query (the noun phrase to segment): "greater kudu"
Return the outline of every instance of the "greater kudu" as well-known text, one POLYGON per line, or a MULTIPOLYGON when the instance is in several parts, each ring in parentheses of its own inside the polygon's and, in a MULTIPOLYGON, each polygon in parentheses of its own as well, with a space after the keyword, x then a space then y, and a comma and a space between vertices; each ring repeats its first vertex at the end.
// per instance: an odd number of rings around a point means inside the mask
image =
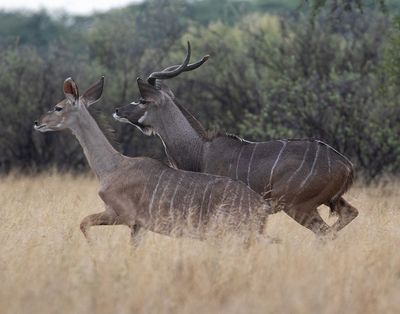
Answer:
POLYGON ((318 235, 334 234, 354 219, 358 214, 358 210, 345 201, 342 196, 352 184, 353 174, 353 164, 343 155, 322 141, 310 139, 287 139, 264 142, 250 142, 233 135, 218 135, 210 136, 188 110, 176 101, 174 93, 160 81, 176 76, 182 72, 195 69, 204 63, 208 57, 189 65, 190 46, 188 42, 188 51, 183 64, 169 67, 160 72, 155 72, 150 75, 147 83, 137 79, 141 97, 138 103, 134 102, 115 110, 114 118, 120 121, 132 124, 148 135, 155 134, 160 137, 164 145, 166 154, 171 164, 180 169, 227 176, 242 181, 267 199, 273 199, 276 204, 292 218, 318 235), (339 217, 332 227, 326 224, 319 214, 317 208, 322 204, 329 206, 332 212, 337 213, 339 217))
POLYGON ((86 238, 91 225, 103 225, 122 224, 130 227, 133 239, 141 227, 162 234, 203 238, 210 229, 226 231, 245 231, 247 235, 262 231, 267 216, 274 211, 261 196, 241 182, 224 177, 173 169, 153 159, 143 157, 133 158, 124 156, 112 147, 89 112, 87 108, 100 99, 103 88, 103 78, 94 84, 80 97, 77 84, 70 77, 64 81, 64 93, 67 98, 60 102, 50 111, 42 116, 40 120, 35 122, 35 129, 42 132, 70 129, 80 142, 90 166, 100 182, 99 196, 104 202, 106 211, 85 217, 79 226, 86 238))

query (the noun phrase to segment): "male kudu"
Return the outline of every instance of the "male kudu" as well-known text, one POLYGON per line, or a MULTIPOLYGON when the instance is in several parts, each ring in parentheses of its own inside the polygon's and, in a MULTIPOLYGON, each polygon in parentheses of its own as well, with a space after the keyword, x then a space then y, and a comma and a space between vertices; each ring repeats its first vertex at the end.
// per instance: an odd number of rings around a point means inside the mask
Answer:
POLYGON ((100 99, 103 88, 103 78, 91 86, 83 95, 79 96, 78 85, 69 77, 64 83, 64 93, 67 98, 60 102, 50 111, 42 116, 40 120, 35 122, 35 129, 42 132, 70 129, 80 142, 90 166, 100 182, 99 196, 104 202, 106 211, 85 217, 79 226, 86 238, 89 227, 95 225, 105 225, 122 224, 130 227, 133 241, 140 227, 162 234, 200 238, 204 238, 208 231, 244 231, 247 235, 262 230, 268 214, 273 213, 273 208, 258 194, 241 182, 224 177, 173 169, 153 159, 143 157, 131 158, 122 155, 112 147, 89 112, 87 108, 100 99))
POLYGON ((134 125, 147 135, 156 134, 161 138, 170 163, 180 169, 227 176, 242 181, 267 199, 271 199, 292 218, 318 235, 334 234, 344 227, 358 215, 357 209, 351 206, 342 196, 352 184, 353 174, 353 165, 347 158, 324 142, 310 139, 294 139, 274 140, 266 142, 250 142, 233 135, 218 135, 210 136, 188 110, 176 101, 174 93, 160 81, 176 76, 182 72, 192 70, 200 66, 207 60, 208 56, 193 64, 189 64, 190 52, 190 43, 183 64, 169 67, 162 71, 152 73, 146 83, 138 78, 138 84, 142 99, 137 103, 133 102, 116 110, 114 118, 134 125), (316 210, 322 204, 329 206, 332 212, 337 213, 339 217, 333 226, 327 225, 316 210))

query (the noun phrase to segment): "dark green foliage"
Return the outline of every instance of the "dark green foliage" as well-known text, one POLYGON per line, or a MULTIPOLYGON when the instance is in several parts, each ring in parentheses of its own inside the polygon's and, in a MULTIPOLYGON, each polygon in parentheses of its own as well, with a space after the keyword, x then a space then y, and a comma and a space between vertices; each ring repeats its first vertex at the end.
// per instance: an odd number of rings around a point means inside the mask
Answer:
POLYGON ((193 103, 189 108, 195 110, 202 121, 207 121, 229 130, 253 140, 258 140, 287 137, 311 137, 323 140, 350 157, 357 167, 370 177, 374 177, 385 172, 398 172, 400 165, 399 151, 400 141, 397 137, 400 130, 399 112, 395 96, 392 100, 382 90, 385 75, 380 70, 382 66, 382 49, 388 24, 387 18, 379 13, 346 12, 339 21, 321 14, 316 21, 315 27, 309 24, 307 19, 300 19, 295 22, 281 21, 279 29, 265 17, 257 16, 248 17, 232 28, 219 23, 206 28, 193 30, 193 37, 203 38, 203 47, 194 51, 210 51, 213 57, 205 70, 190 74, 194 81, 184 80, 176 87, 185 103, 193 103), (224 117, 220 119, 207 120, 208 117, 224 117), (191 95, 184 92, 191 89, 191 95))
POLYGON ((62 169, 73 167, 78 169, 84 166, 82 155, 76 142, 69 137, 52 134, 47 137, 42 136, 33 130, 32 125, 33 121, 39 118, 43 111, 63 98, 61 94, 63 78, 73 75, 79 78, 86 75, 85 66, 78 58, 72 62, 73 56, 57 51, 51 51, 46 58, 40 57, 34 48, 16 47, 4 50, 0 55, 0 122, 1 126, 0 133, 0 169, 7 172, 12 166, 25 170, 46 167, 54 165, 62 169), (59 78, 54 73, 60 73, 59 78))
POLYGON ((396 17, 393 21, 393 26, 389 33, 387 42, 384 53, 385 53, 384 58, 384 70, 386 74, 386 88, 400 86, 400 52, 399 54, 400 48, 400 17, 396 17))
POLYGON ((400 80, 400 21, 393 21, 378 8, 372 11, 365 5, 359 10, 345 10, 339 15, 332 15, 332 11, 322 9, 321 5, 329 6, 330 1, 318 4, 318 11, 312 21, 298 12, 290 18, 277 15, 271 16, 264 12, 284 12, 286 7, 295 10, 301 2, 292 0, 278 1, 261 0, 247 1, 220 1, 152 0, 122 9, 80 18, 63 15, 55 19, 43 12, 31 15, 16 13, 13 18, 0 19, 0 54, 0 172, 6 172, 14 167, 26 170, 39 170, 54 166, 58 168, 80 170, 87 167, 79 144, 70 136, 58 133, 44 135, 33 131, 32 122, 62 98, 62 81, 72 75, 83 89, 102 74, 106 76, 104 100, 95 106, 102 112, 99 120, 110 122, 116 128, 122 151, 129 155, 144 155, 161 158, 164 150, 158 139, 146 137, 133 127, 114 122, 111 117, 114 108, 137 99, 136 77, 146 78, 149 73, 183 61, 186 40, 192 43, 192 62, 206 54, 211 54, 210 60, 198 70, 183 74, 167 83, 181 102, 210 129, 219 129, 238 134, 252 140, 293 137, 310 137, 322 139, 351 158, 358 169, 371 178, 387 172, 396 173, 400 172, 400 110, 398 105, 400 80))
POLYGON ((382 11, 386 11, 386 3, 391 1, 379 0, 302 0, 306 3, 310 3, 312 7, 314 14, 324 8, 328 8, 332 12, 347 12, 362 11, 366 9, 371 9, 372 6, 374 8, 379 7, 382 11))

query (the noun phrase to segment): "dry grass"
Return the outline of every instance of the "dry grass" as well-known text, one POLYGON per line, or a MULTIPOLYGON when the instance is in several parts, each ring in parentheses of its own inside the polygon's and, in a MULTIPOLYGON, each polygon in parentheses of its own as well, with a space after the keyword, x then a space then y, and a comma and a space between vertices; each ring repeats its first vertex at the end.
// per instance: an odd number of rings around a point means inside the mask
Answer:
POLYGON ((386 313, 400 313, 400 253, 399 249, 400 231, 400 183, 364 188, 359 186, 352 189, 347 197, 361 212, 360 216, 340 234, 338 239, 325 245, 318 242, 311 233, 300 227, 282 213, 270 218, 269 233, 282 239, 282 244, 276 245, 256 244, 247 250, 238 245, 234 239, 225 239, 221 244, 214 241, 199 242, 187 239, 173 239, 148 233, 141 247, 135 250, 129 246, 129 229, 122 226, 93 227, 91 231, 95 243, 90 248, 79 231, 79 222, 85 215, 103 210, 97 194, 97 184, 93 178, 52 175, 44 175, 33 178, 2 177, 0 184, 1 223, 0 234, 0 307, 2 313, 386 313))

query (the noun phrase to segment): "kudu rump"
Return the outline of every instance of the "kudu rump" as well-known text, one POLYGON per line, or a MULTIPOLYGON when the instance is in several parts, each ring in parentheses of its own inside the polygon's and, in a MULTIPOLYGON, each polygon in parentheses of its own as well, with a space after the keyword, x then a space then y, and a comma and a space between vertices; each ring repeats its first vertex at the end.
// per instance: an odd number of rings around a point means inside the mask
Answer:
POLYGON ((103 88, 103 78, 94 84, 81 96, 74 81, 69 77, 64 83, 64 93, 66 97, 50 111, 42 116, 41 120, 35 122, 35 129, 42 132, 70 129, 80 142, 90 166, 100 182, 99 196, 104 202, 106 211, 85 217, 81 223, 81 230, 87 238, 89 227, 95 225, 105 225, 122 224, 130 227, 133 240, 141 227, 161 234, 199 238, 204 238, 209 231, 244 231, 246 235, 261 232, 268 214, 273 213, 273 208, 266 203, 262 197, 242 183, 225 177, 173 169, 155 160, 143 157, 131 158, 124 156, 114 149, 88 111, 88 107, 100 99, 103 88))
POLYGON ((189 112, 186 108, 177 102, 171 90, 160 81, 174 77, 185 71, 192 70, 202 65, 208 57, 189 65, 190 53, 190 43, 183 64, 169 67, 162 71, 151 73, 146 82, 137 79, 141 97, 138 103, 133 102, 116 110, 114 117, 119 121, 133 124, 147 135, 156 134, 161 138, 170 163, 180 169, 220 175, 241 180, 266 199, 272 199, 276 206, 298 222, 318 235, 338 232, 358 215, 357 209, 351 206, 342 196, 352 184, 353 174, 352 164, 347 158, 327 144, 317 140, 306 139, 302 140, 296 139, 273 140, 266 142, 249 142, 233 135, 221 135, 209 136, 202 126, 189 112), (329 206, 332 212, 338 213, 338 219, 333 226, 326 225, 316 209, 322 204, 329 206))

